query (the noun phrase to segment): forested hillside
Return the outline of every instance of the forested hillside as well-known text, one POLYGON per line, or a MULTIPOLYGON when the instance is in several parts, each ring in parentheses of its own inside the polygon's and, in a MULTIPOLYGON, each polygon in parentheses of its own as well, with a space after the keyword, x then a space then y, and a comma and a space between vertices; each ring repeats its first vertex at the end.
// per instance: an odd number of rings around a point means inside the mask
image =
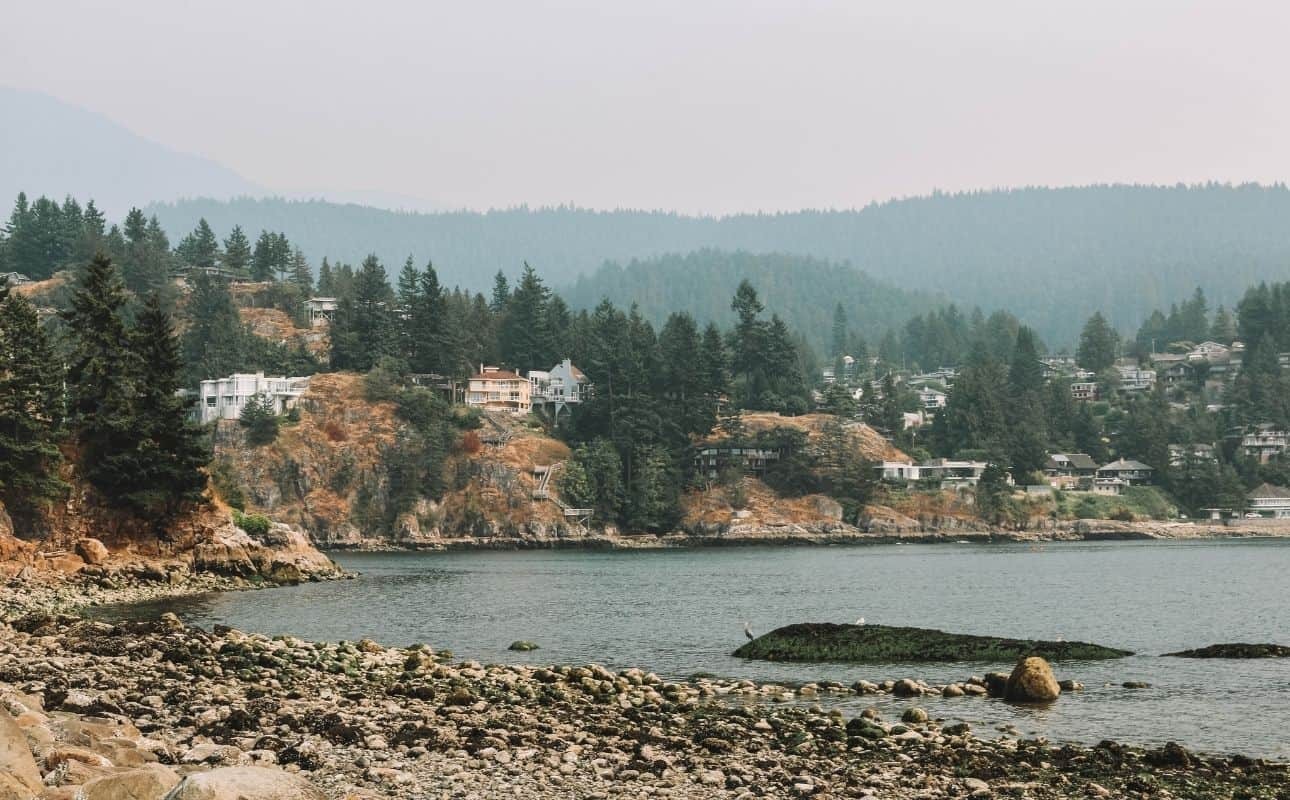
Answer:
POLYGON ((1231 305, 1247 285, 1290 273, 1290 191, 1283 187, 1205 185, 1196 187, 1101 186, 1057 189, 1033 188, 897 200, 856 211, 819 211, 707 218, 638 211, 599 212, 568 208, 422 214, 404 214, 354 206, 277 200, 191 201, 152 207, 170 236, 177 239, 205 217, 220 236, 250 219, 266 229, 284 231, 316 264, 323 255, 357 264, 372 246, 385 264, 399 264, 410 253, 418 264, 433 258, 446 284, 484 290, 499 267, 514 277, 526 259, 559 288, 595 271, 606 261, 623 262, 706 248, 801 254, 853 265, 880 281, 936 291, 966 307, 1007 308, 1054 346, 1073 345, 1080 320, 1100 309, 1117 328, 1132 329, 1151 311, 1202 288, 1213 303, 1231 305))
POLYGON ((759 288, 770 310, 780 315, 792 330, 801 332, 819 355, 830 353, 830 340, 836 307, 841 304, 852 331, 874 344, 888 331, 930 307, 947 301, 928 292, 900 290, 852 268, 809 257, 780 254, 761 255, 705 249, 685 255, 667 255, 625 264, 607 263, 591 275, 581 278, 561 293, 573 309, 592 308, 604 297, 624 307, 636 303, 644 317, 660 325, 672 311, 684 310, 702 322, 714 321, 724 326, 736 319, 729 300, 742 280, 748 280, 759 288))

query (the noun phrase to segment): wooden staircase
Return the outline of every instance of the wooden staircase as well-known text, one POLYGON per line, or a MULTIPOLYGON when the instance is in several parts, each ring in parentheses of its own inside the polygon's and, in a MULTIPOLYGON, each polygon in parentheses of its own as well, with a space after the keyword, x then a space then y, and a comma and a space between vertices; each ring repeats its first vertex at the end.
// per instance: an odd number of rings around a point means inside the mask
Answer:
POLYGON ((534 474, 538 479, 538 485, 533 492, 534 499, 549 500, 558 506, 566 518, 573 519, 580 527, 585 529, 594 513, 594 509, 584 508, 573 508, 566 503, 553 491, 551 483, 553 475, 560 469, 564 467, 565 462, 561 461, 550 465, 534 467, 534 474))

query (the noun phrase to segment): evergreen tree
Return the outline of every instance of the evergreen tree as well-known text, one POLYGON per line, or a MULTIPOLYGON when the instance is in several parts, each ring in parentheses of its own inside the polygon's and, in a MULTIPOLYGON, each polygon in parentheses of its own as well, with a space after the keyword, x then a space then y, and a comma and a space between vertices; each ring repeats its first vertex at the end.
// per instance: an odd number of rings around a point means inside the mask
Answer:
POLYGON ((158 295, 154 293, 146 299, 131 337, 137 357, 133 362, 136 367, 132 432, 138 438, 133 452, 135 468, 134 479, 123 500, 139 512, 165 521, 182 508, 202 499, 206 481, 203 469, 210 457, 202 431, 190 418, 187 403, 179 393, 182 368, 179 345, 168 314, 163 309, 158 295))
POLYGON ((335 297, 337 293, 337 289, 335 284, 331 265, 326 257, 324 257, 320 266, 316 290, 319 296, 324 297, 335 297))
POLYGON ((226 269, 242 273, 250 267, 252 260, 252 252, 250 242, 240 225, 235 225, 224 242, 224 251, 222 259, 222 264, 226 269))
POLYGON ((177 254, 183 262, 183 266, 195 266, 205 268, 214 267, 220 259, 219 243, 213 231, 205 218, 201 218, 193 232, 184 237, 176 249, 177 254))
POLYGON ((375 255, 368 255, 354 279, 353 288, 339 300, 335 321, 330 327, 331 349, 331 363, 333 368, 367 372, 382 356, 397 356, 397 341, 395 319, 392 307, 394 298, 386 279, 385 272, 375 255))
MULTIPOLYGON (((846 311, 840 302, 835 305, 833 318, 830 357, 836 360, 848 354, 846 351, 849 338, 846 311)), ((838 373, 836 377, 842 377, 838 373)))
POLYGON ((71 426, 81 450, 82 472, 93 486, 111 503, 121 503, 136 486, 138 432, 133 410, 135 390, 133 377, 139 374, 138 357, 122 317, 127 295, 121 279, 111 261, 101 254, 89 264, 72 296, 70 309, 63 314, 72 337, 68 374, 68 409, 71 426))
POLYGON ((1235 324, 1230 313, 1221 305, 1216 312, 1209 335, 1210 339, 1229 346, 1235 338, 1236 334, 1235 324))
POLYGON ((61 366, 45 333, 40 326, 34 306, 22 296, 8 293, 0 279, 0 499, 12 511, 28 511, 56 497, 66 489, 58 474, 61 456, 58 446, 62 431, 63 407, 61 366))
POLYGON ((247 443, 254 447, 259 447, 271 443, 277 438, 279 426, 279 419, 274 413, 272 398, 260 394, 248 399, 239 416, 239 425, 245 429, 247 443))
POLYGON ((304 297, 310 296, 313 291, 313 279, 312 272, 303 252, 297 246, 292 253, 290 261, 290 279, 297 286, 304 297))
POLYGON ((243 325, 226 283, 200 272, 193 279, 192 292, 186 308, 189 324, 182 337, 182 355, 186 370, 186 384, 194 387, 200 380, 223 377, 248 368, 249 333, 243 325))
POLYGON ((1081 367, 1092 372, 1100 373, 1112 366, 1116 360, 1119 343, 1119 336, 1107 322, 1099 311, 1088 319, 1081 334, 1076 355, 1077 361, 1081 367))
POLYGON ((499 340, 502 358, 505 363, 522 371, 534 369, 547 369, 555 362, 555 355, 550 351, 551 332, 548 327, 548 307, 550 292, 530 265, 525 262, 520 281, 511 296, 502 319, 499 340))
POLYGON ((1044 403, 1044 376, 1036 345, 1036 338, 1031 330, 1023 326, 1018 331, 1009 369, 1008 390, 1011 414, 1010 461, 1013 477, 1020 482, 1041 471, 1047 459, 1048 441, 1048 425, 1044 403))
POLYGON ((504 273, 500 269, 494 277, 494 284, 490 304, 491 310, 496 314, 502 314, 506 309, 510 300, 510 291, 508 282, 504 273))

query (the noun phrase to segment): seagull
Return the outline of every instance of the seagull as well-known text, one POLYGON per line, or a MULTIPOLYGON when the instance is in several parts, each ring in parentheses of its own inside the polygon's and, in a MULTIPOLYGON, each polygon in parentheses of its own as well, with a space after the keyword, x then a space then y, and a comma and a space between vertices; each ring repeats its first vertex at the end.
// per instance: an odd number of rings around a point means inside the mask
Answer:
POLYGON ((750 640, 756 639, 750 629, 749 623, 745 621, 744 626, 744 632, 746 636, 750 640))
POLYGON ((863 617, 859 617, 854 624, 857 626, 861 626, 865 625, 865 618, 863 617))

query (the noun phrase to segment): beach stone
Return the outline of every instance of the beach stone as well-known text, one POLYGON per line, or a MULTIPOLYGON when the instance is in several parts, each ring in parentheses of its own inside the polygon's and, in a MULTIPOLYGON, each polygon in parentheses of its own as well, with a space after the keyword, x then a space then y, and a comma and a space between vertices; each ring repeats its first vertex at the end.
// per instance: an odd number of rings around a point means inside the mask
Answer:
POLYGON ((43 788, 41 776, 29 747, 26 735, 8 711, 0 709, 0 766, 4 770, 3 775, 12 778, 13 785, 7 796, 4 789, 0 787, 0 798, 13 797, 22 797, 17 792, 21 789, 29 790, 33 793, 43 788))
POLYGON ((926 723, 929 718, 927 712, 921 708, 916 706, 910 708, 905 711, 901 718, 904 722, 913 724, 926 723))
POLYGON ((179 783, 180 778, 173 770, 159 764, 150 764, 141 768, 93 779, 82 787, 80 797, 84 800, 158 800, 179 783))
POLYGON ((1008 673, 996 672, 990 672, 985 675, 983 681, 987 694, 991 697, 1005 697, 1007 683, 1010 677, 1008 673))
POLYGON ((298 775, 271 768, 249 767, 228 767, 189 775, 165 796, 163 800, 268 800, 325 800, 325 795, 306 780, 298 775))
POLYGON ((523 640, 518 640, 513 642, 508 646, 508 650, 519 652, 527 652, 539 649, 539 646, 534 642, 523 640))
POLYGON ((101 541, 95 538, 87 537, 76 540, 75 551, 88 565, 101 565, 109 559, 109 551, 101 541))
POLYGON ((942 688, 942 696, 947 698, 962 697, 965 695, 965 691, 963 687, 957 684, 949 684, 942 688))
POLYGON ((1020 660, 1007 680, 1003 697, 1010 702, 1053 702, 1061 695, 1061 689, 1054 676, 1051 667, 1045 659, 1035 656, 1020 660))
POLYGON ((923 694, 921 688, 917 682, 911 679, 906 678, 895 682, 891 690, 893 695, 902 697, 917 696, 923 694))

